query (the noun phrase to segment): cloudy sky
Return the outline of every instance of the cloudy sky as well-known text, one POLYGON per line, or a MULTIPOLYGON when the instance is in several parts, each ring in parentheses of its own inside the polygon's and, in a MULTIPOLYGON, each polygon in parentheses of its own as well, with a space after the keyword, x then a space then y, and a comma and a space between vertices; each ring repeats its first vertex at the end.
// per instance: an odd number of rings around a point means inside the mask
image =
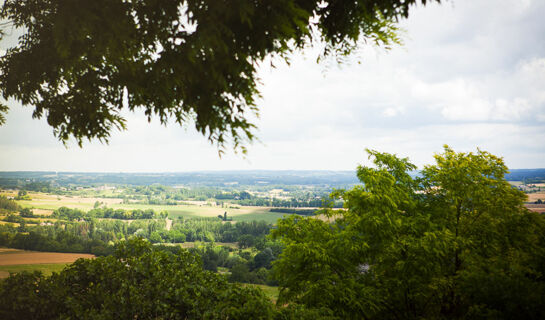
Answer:
POLYGON ((172 125, 165 127, 156 122, 149 123, 141 114, 127 113, 128 131, 114 133, 109 145, 86 143, 81 149, 72 143, 67 149, 53 137, 52 130, 44 120, 31 119, 32 108, 11 103, 6 125, 0 127, 0 171, 29 170, 136 172, 251 169, 308 169, 353 170, 359 163, 366 163, 365 147, 407 156, 420 166, 433 162, 433 156, 446 143, 458 151, 474 151, 477 147, 503 157, 510 168, 545 168, 545 18, 545 0, 450 0, 441 5, 434 4, 413 9, 408 20, 402 22, 404 44, 389 51, 366 46, 349 61, 340 66, 330 63, 315 64, 316 52, 310 51, 293 57, 291 65, 279 64, 275 70, 267 66, 261 70, 263 98, 259 101, 260 118, 255 121, 259 129, 257 134, 261 141, 250 146, 246 157, 229 152, 220 159, 216 148, 191 128, 182 128, 172 125))

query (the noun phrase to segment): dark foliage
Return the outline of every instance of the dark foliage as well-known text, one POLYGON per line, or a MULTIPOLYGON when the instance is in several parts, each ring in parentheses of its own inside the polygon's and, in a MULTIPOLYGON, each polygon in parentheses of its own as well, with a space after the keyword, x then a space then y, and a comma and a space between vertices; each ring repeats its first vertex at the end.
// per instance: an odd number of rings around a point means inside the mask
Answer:
POLYGON ((229 283, 221 276, 202 269, 198 257, 185 250, 180 251, 175 254, 155 249, 144 241, 136 239, 119 245, 114 255, 90 260, 80 259, 63 271, 48 278, 38 273, 31 274, 23 273, 11 276, 0 284, 0 319, 7 319, 125 319, 272 319, 275 314, 274 307, 260 290, 229 283))

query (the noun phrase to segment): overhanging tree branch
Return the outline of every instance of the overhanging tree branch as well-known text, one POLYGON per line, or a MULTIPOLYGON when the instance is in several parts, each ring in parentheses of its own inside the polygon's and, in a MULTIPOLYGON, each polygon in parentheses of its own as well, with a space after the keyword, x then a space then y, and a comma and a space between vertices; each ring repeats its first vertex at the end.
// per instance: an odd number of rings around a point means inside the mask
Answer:
POLYGON ((249 119, 258 113, 257 99, 259 95, 257 68, 266 58, 275 57, 286 59, 291 52, 321 43, 326 43, 322 55, 346 56, 364 42, 387 47, 398 41, 396 24, 399 18, 408 16, 410 6, 418 2, 425 4, 427 0, 370 0, 348 1, 287 0, 264 1, 242 0, 235 1, 193 0, 162 1, 142 0, 123 1, 114 0, 75 1, 70 0, 6 0, 2 6, 0 18, 25 32, 16 46, 9 49, 0 59, 0 94, 5 100, 12 99, 35 108, 33 118, 45 117, 59 139, 66 142, 71 136, 81 145, 84 139, 108 142, 113 129, 124 130, 127 126, 120 110, 144 110, 149 120, 156 116, 164 125, 171 119, 180 124, 190 122, 222 152, 230 142, 236 150, 246 151, 245 146, 255 139, 254 126, 249 119))

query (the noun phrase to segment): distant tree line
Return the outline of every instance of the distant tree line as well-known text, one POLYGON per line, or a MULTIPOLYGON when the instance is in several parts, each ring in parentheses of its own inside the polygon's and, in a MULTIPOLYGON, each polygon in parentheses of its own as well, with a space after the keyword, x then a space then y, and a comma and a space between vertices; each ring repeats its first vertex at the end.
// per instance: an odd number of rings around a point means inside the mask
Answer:
POLYGON ((306 215, 304 216, 314 215, 321 210, 313 209, 303 209, 283 208, 272 208, 268 211, 273 212, 275 212, 293 214, 306 215))
POLYGON ((2 239, 0 246, 10 247, 29 250, 63 252, 84 252, 97 254, 116 242, 133 237, 142 237, 153 243, 178 243, 198 241, 209 242, 217 241, 222 242, 236 242, 240 240, 243 247, 253 246, 256 238, 263 237, 269 233, 272 225, 262 221, 256 221, 232 223, 228 222, 224 223, 216 218, 195 218, 174 220, 170 229, 166 230, 166 221, 162 219, 144 219, 145 215, 156 217, 157 213, 147 210, 124 211, 123 217, 127 218, 127 213, 135 213, 131 218, 139 217, 130 223, 117 219, 115 214, 110 216, 111 209, 94 209, 86 213, 80 210, 61 207, 53 212, 52 217, 60 219, 50 225, 30 225, 40 221, 26 220, 19 216, 13 214, 7 215, 8 222, 20 223, 19 228, 12 225, 0 225, 0 232, 2 239), (113 219, 98 220, 103 217, 113 217, 113 219))
POLYGON ((46 181, 35 181, 33 182, 27 183, 23 185, 20 189, 22 190, 40 192, 48 193, 56 189, 52 187, 50 182, 46 181))
POLYGON ((103 235, 101 231, 90 232, 86 225, 80 224, 76 225, 72 224, 68 224, 64 225, 58 224, 46 227, 42 226, 35 226, 31 227, 22 225, 17 228, 9 225, 0 225, 0 246, 20 249, 25 250, 55 252, 88 253, 99 255, 107 255, 111 253, 113 248, 104 238, 108 239, 107 235, 103 235), (81 235, 87 233, 86 237, 81 235))
POLYGON ((2 220, 7 222, 18 223, 40 223, 36 220, 30 221, 22 218, 35 218, 39 216, 34 215, 31 209, 27 208, 23 208, 14 201, 4 196, 0 196, 0 214, 6 215, 2 220))
POLYGON ((272 225, 262 221, 239 222, 235 223, 221 221, 216 218, 180 218, 173 221, 172 225, 170 230, 159 230, 150 240, 155 243, 161 243, 165 242, 172 243, 177 243, 198 241, 209 242, 233 242, 244 241, 244 237, 250 237, 255 238, 267 235, 272 227, 272 225))
POLYGON ((104 208, 96 208, 86 212, 81 210, 64 207, 60 207, 53 212, 51 216, 58 219, 73 221, 73 220, 97 218, 106 218, 126 220, 145 219, 166 218, 169 214, 165 212, 158 213, 151 209, 143 210, 139 209, 131 210, 120 209, 104 208))
POLYGON ((18 227, 8 224, 0 226, 0 246, 27 250, 59 252, 91 253, 97 255, 106 255, 110 253, 113 245, 120 241, 135 237, 149 238, 156 232, 165 228, 165 220, 134 220, 130 224, 121 220, 99 220, 95 218, 88 218, 84 220, 77 220, 72 214, 71 219, 59 220, 47 225, 30 225, 28 220, 23 220, 18 227))

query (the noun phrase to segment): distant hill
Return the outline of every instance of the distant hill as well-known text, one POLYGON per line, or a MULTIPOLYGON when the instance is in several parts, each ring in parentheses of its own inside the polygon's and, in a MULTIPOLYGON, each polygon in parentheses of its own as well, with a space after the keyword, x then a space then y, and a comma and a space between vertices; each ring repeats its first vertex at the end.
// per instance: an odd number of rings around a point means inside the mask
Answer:
POLYGON ((22 185, 33 182, 52 182, 59 185, 122 184, 139 185, 159 184, 164 185, 193 185, 216 186, 241 185, 312 185, 335 186, 346 186, 359 183, 354 171, 264 171, 209 171, 178 173, 92 173, 70 172, 0 172, 0 186, 13 186, 22 185))
MULTIPOLYGON (((345 187, 359 183, 355 171, 297 170, 276 171, 272 170, 255 170, 251 171, 205 171, 173 173, 100 173, 64 172, 44 172, 26 171, 0 172, 0 186, 7 187, 17 187, 32 183, 50 183, 61 186, 72 185, 97 185, 110 184, 133 185, 146 185, 157 184, 174 186, 179 185, 223 186, 254 185, 272 186, 277 185, 300 185, 338 187, 345 187)), ((545 169, 512 169, 505 179, 511 181, 525 181, 529 182, 545 180, 545 169)), ((417 176, 419 172, 413 172, 413 176, 417 176)))
POLYGON ((538 181, 545 180, 545 168, 542 168, 538 169, 511 169, 509 174, 506 175, 506 179, 509 181, 525 181, 529 182, 534 181, 538 181))

